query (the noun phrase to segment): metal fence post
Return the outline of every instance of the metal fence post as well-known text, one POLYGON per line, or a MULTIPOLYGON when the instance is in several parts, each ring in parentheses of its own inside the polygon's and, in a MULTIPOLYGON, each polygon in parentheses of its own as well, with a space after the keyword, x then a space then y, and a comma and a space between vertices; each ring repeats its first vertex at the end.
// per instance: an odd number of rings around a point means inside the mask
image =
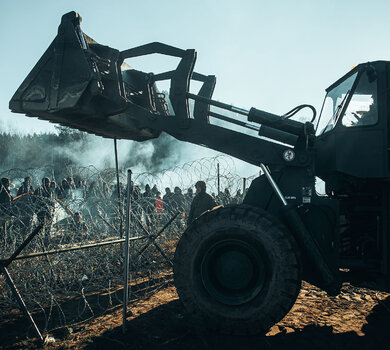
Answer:
POLYGON ((218 162, 217 167, 217 196, 219 195, 220 191, 220 165, 218 162))
POLYGON ((114 147, 115 157, 116 171, 117 187, 118 205, 120 224, 120 238, 124 237, 123 236, 123 217, 121 201, 120 183, 119 174, 119 166, 118 155, 117 144, 117 140, 118 139, 114 138, 114 147))
POLYGON ((127 326, 126 323, 127 310, 128 300, 128 294, 129 288, 128 284, 129 278, 129 243, 130 225, 131 203, 131 196, 132 188, 131 179, 132 171, 128 169, 127 176, 127 197, 126 212, 125 235, 124 263, 124 283, 123 306, 123 310, 122 333, 126 333, 127 326))

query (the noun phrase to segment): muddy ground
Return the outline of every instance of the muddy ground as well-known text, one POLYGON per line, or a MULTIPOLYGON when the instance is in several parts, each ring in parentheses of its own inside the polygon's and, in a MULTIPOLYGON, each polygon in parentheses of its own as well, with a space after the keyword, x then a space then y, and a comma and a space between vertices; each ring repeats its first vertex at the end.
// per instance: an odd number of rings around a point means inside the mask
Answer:
MULTIPOLYGON (((48 335, 50 342, 43 347, 47 349, 183 349, 187 350, 198 349, 298 349, 390 349, 390 294, 354 287, 346 283, 338 297, 329 297, 322 291, 304 282, 297 302, 287 316, 270 330, 266 336, 240 338, 214 334, 202 334, 195 331, 187 325, 183 308, 172 285, 157 291, 147 298, 132 304, 127 319, 127 334, 122 334, 122 311, 120 307, 113 308, 110 313, 79 325, 58 330, 48 335)), ((25 340, 28 325, 23 317, 13 316, 0 322, 0 349, 12 349, 37 348, 36 339, 25 340)))

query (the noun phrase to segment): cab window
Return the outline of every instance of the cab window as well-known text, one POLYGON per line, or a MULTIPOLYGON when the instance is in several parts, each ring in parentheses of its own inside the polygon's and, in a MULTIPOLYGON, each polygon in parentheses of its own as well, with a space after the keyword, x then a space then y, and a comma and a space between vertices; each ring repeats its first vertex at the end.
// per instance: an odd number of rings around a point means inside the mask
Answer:
POLYGON ((341 119, 342 126, 349 127, 366 126, 375 124, 378 122, 377 101, 377 87, 376 80, 370 81, 366 72, 364 72, 361 77, 353 94, 344 114, 341 119))

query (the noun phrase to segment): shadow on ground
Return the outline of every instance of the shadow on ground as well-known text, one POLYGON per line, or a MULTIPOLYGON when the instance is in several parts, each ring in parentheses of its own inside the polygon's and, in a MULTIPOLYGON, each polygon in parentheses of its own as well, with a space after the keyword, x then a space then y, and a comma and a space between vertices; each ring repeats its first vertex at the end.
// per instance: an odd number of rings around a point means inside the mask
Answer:
POLYGON ((209 349, 233 349, 237 350, 256 349, 295 349, 305 350, 322 349, 326 350, 335 349, 347 350, 352 349, 373 349, 378 350, 389 349, 390 339, 390 297, 374 307, 366 321, 368 322, 363 327, 362 332, 366 335, 358 336, 355 332, 339 333, 334 333, 332 327, 325 326, 321 327, 313 325, 287 333, 280 326, 281 332, 271 336, 244 337, 235 337, 211 334, 198 334, 189 328, 182 314, 183 310, 181 303, 177 300, 156 308, 128 322, 128 330, 124 336, 120 327, 106 332, 99 337, 91 338, 82 346, 88 349, 139 349, 143 350, 164 349, 176 350, 209 349))
MULTIPOLYGON (((52 310, 48 309, 38 310, 30 310, 36 324, 45 337, 45 330, 49 329, 51 335, 59 339, 65 339, 69 334, 69 329, 77 330, 78 326, 73 326, 67 327, 67 325, 77 324, 81 324, 89 319, 105 314, 121 306, 121 299, 123 296, 123 288, 116 288, 108 294, 106 290, 102 290, 101 286, 97 285, 91 287, 89 291, 85 293, 85 299, 79 295, 70 298, 58 299, 58 305, 54 306, 52 310), (49 322, 47 316, 50 312, 50 317, 49 322)), ((19 309, 13 309, 7 314, 3 313, 0 317, 0 349, 8 349, 39 348, 39 343, 35 333, 31 325, 23 315, 19 309)), ((167 274, 163 276, 154 278, 148 278, 132 286, 132 294, 134 298, 151 294, 157 290, 166 287, 168 282, 172 281, 172 274, 167 274)))

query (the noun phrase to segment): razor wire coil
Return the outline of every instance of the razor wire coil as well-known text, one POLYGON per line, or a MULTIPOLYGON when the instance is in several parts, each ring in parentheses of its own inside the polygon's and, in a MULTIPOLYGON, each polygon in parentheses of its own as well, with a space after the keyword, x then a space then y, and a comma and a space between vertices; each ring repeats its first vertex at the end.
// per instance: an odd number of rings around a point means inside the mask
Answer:
MULTIPOLYGON (((0 259, 7 259, 39 223, 44 223, 44 228, 21 253, 23 257, 12 262, 8 267, 13 280, 29 309, 37 313, 39 327, 45 331, 74 324, 101 314, 122 303, 122 279, 123 263, 120 224, 124 214, 119 210, 116 186, 116 169, 97 170, 94 166, 65 168, 62 175, 74 178, 76 183, 66 192, 54 189, 46 198, 30 192, 16 197, 9 203, 0 203, 0 259)), ((236 174, 233 160, 226 155, 213 158, 205 158, 157 173, 143 172, 132 176, 133 183, 130 232, 132 238, 143 237, 131 241, 130 263, 131 281, 131 300, 139 299, 172 281, 172 270, 166 259, 172 261, 177 242, 186 226, 186 220, 192 199, 188 190, 193 188, 197 180, 206 181, 209 193, 213 193, 220 204, 241 203, 242 197, 237 191, 244 192, 243 179, 236 174), (172 189, 172 197, 164 199, 166 187, 172 189), (156 236, 178 211, 179 213, 169 226, 156 236), (145 195, 145 185, 151 186, 152 195, 145 195), (217 164, 219 164, 219 180, 217 174, 217 164), (221 188, 218 194, 218 182, 221 188)), ((55 180, 50 166, 37 169, 10 169, 0 173, 1 178, 10 178, 18 188, 26 176, 31 177, 34 188, 39 184, 41 178, 47 177, 55 180)), ((0 315, 5 317, 17 304, 2 275, 0 275, 0 315)), ((126 208, 125 171, 120 171, 121 208, 126 208)), ((255 176, 246 178, 247 188, 255 176)))

